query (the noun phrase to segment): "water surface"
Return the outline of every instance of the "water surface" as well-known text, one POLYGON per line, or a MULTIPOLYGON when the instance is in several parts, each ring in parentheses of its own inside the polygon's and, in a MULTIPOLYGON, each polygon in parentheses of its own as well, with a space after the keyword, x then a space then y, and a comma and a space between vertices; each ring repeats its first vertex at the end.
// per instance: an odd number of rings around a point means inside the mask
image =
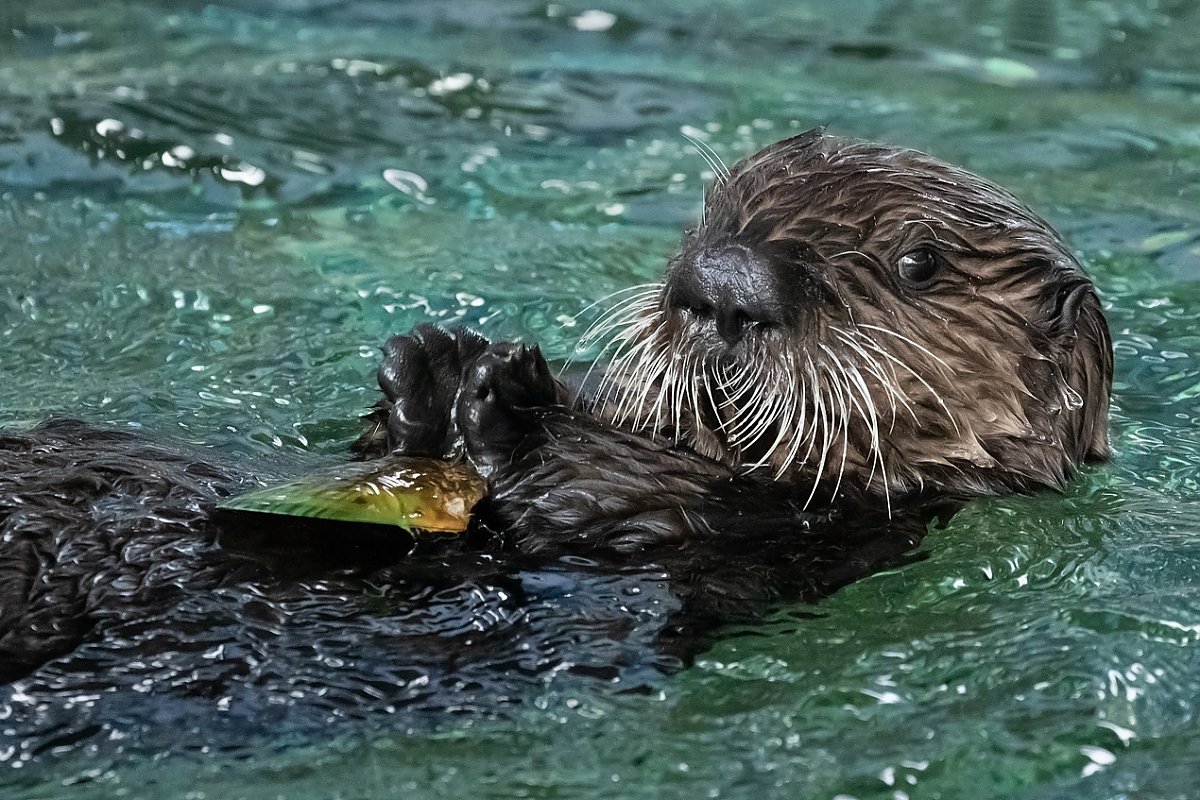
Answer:
POLYGON ((1100 284, 1117 344, 1113 460, 1058 495, 976 503, 926 540, 921 561, 862 580, 812 608, 796 607, 727 634, 693 666, 636 695, 575 688, 530 699, 504 717, 452 716, 415 728, 225 753, 93 757, 81 749, 44 768, 18 750, 0 751, 4 797, 637 797, 1192 797, 1200 764, 1200 432, 1200 24, 1200 12, 1187 2, 877 2, 868 4, 615 0, 600 6, 572 2, 312 0, 62 2, 3 5, 0 22, 0 424, 22 426, 56 413, 149 430, 221 456, 298 463, 339 454, 359 430, 354 420, 372 401, 376 346, 388 335, 428 320, 541 342, 552 356, 568 356, 590 299, 658 275, 711 177, 683 134, 705 138, 727 161, 814 124, 842 134, 913 146, 965 165, 1011 188, 1065 232, 1100 284))

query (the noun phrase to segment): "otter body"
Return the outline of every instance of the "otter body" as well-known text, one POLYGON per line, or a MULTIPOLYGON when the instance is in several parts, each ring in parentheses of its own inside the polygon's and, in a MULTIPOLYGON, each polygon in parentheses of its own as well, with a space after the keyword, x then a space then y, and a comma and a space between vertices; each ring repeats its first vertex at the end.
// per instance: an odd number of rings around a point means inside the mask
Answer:
POLYGON ((0 694, 6 737, 21 759, 101 741, 118 748, 161 747, 162 732, 190 725, 178 747, 262 741, 283 730, 326 736, 331 724, 414 724, 396 709, 438 713, 451 708, 493 713, 555 681, 600 676, 619 689, 637 685, 702 648, 715 624, 755 614, 780 599, 810 599, 900 559, 918 542, 938 502, 1062 485, 1085 462, 1107 455, 1105 425, 1112 364, 1108 333, 1092 284, 1051 228, 1002 189, 922 154, 809 133, 770 146, 719 175, 707 196, 704 219, 684 240, 663 281, 619 302, 590 334, 610 364, 598 391, 584 398, 553 379, 538 349, 426 326, 388 341, 378 376, 384 395, 357 450, 366 458, 390 452, 471 459, 489 483, 470 534, 439 542, 351 545, 335 559, 320 546, 283 553, 235 547, 247 531, 211 515, 214 501, 248 482, 235 470, 181 455, 136 436, 63 421, 0 437, 0 678, 11 682, 0 694))

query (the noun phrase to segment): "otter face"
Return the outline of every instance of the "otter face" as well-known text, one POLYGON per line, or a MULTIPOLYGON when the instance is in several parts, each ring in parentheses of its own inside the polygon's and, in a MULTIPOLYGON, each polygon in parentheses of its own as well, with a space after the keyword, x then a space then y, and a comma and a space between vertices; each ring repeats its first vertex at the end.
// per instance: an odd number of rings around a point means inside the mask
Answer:
POLYGON ((617 424, 669 436, 738 469, 763 469, 826 502, 847 492, 893 498, 929 491, 957 495, 992 494, 1062 485, 1086 459, 1104 459, 1112 358, 1108 328, 1090 280, 1050 226, 996 184, 920 153, 836 138, 814 130, 767 147, 720 175, 708 192, 703 220, 687 234, 662 283, 644 289, 613 309, 592 335, 607 338, 613 360, 597 406, 617 424))

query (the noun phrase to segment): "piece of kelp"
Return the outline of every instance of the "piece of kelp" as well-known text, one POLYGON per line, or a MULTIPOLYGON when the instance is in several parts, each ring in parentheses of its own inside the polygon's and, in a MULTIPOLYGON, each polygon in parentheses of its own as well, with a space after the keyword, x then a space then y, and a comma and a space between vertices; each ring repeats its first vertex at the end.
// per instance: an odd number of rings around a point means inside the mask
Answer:
POLYGON ((486 493, 486 482, 469 463, 426 458, 390 456, 376 461, 347 464, 310 473, 284 483, 251 491, 222 501, 218 506, 221 511, 293 517, 397 527, 410 532, 460 533, 468 527, 472 508, 486 493))

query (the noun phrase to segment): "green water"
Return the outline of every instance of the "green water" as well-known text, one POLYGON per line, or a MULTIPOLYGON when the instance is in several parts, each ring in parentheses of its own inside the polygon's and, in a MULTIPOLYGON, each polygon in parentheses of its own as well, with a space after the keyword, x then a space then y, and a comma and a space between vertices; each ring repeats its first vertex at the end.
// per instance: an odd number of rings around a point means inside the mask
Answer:
POLYGON ((298 461, 341 451, 359 430, 354 419, 372 400, 377 343, 427 319, 540 341, 552 356, 569 355, 587 300, 655 276, 698 209, 706 168, 682 134, 704 135, 727 161, 793 131, 827 123, 833 132, 909 145, 965 165, 1011 188, 1061 228, 1091 267, 1106 300, 1117 349, 1113 462, 1079 479, 1068 494, 976 503, 923 544, 924 560, 856 583, 819 604, 729 632, 695 664, 648 695, 588 694, 526 705, 502 721, 458 716, 419 730, 258 753, 89 763, 85 755, 32 777, 10 762, 0 775, 4 798, 778 797, 799 798, 1186 798, 1200 795, 1200 118, 1200 9, 1190 2, 825 2, 509 1, 255 0, 94 3, 0 4, 0 425, 28 425, 54 413, 131 426, 237 456, 298 461))

